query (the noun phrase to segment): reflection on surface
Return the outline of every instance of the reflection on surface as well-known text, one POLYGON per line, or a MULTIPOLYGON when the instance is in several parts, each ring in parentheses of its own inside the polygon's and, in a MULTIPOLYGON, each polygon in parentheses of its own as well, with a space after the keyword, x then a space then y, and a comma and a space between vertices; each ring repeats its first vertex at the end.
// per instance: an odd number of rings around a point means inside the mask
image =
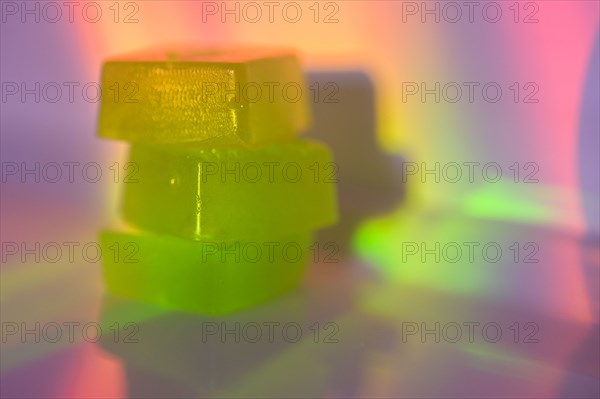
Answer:
MULTIPOLYGON (((105 332, 99 342, 21 343, 18 336, 8 336, 2 347, 2 396, 39 397, 50 393, 58 397, 344 397, 571 397, 598 397, 598 320, 590 317, 589 298, 598 292, 588 281, 598 277, 598 245, 588 242, 582 245, 574 238, 557 231, 528 229, 523 226, 430 215, 426 223, 416 217, 403 224, 412 231, 414 239, 441 241, 445 231, 456 242, 473 239, 503 243, 528 239, 540 244, 539 264, 523 264, 474 262, 458 267, 443 263, 398 263, 391 244, 369 265, 348 257, 337 263, 313 264, 306 282, 300 290, 260 307, 225 317, 214 318, 175 312, 105 295, 91 288, 98 285, 99 276, 94 267, 70 266, 81 273, 65 273, 39 281, 22 277, 26 269, 3 275, 3 287, 20 287, 3 293, 3 321, 33 320, 35 309, 59 309, 61 304, 72 303, 60 313, 45 312, 45 319, 97 321, 105 332), (298 323, 303 331, 299 338, 292 328, 285 337, 277 333, 270 341, 264 323, 298 323), (252 343, 256 336, 251 323, 263 326, 262 339, 252 343), (4 312, 4 305, 21 301, 17 311, 4 312), (235 323, 240 323, 240 342, 236 342, 235 323), (222 322, 233 331, 222 336, 222 322), (315 343, 314 323, 319 323, 320 330, 315 343), (573 289, 584 274, 580 292, 573 289), (135 323, 139 329, 134 331, 126 323, 135 323), (121 328, 115 336, 115 322, 121 328)), ((387 219, 387 230, 394 226, 393 220, 387 219)))
POLYGON ((352 395, 355 390, 347 383, 359 381, 365 351, 370 351, 392 341, 393 329, 360 311, 350 312, 356 299, 353 287, 357 280, 355 273, 346 273, 341 265, 317 265, 312 276, 312 285, 268 304, 237 314, 219 317, 208 317, 187 313, 164 311, 139 303, 107 296, 102 310, 102 324, 125 326, 133 321, 140 329, 133 335, 138 342, 125 342, 110 336, 101 342, 103 348, 121 358, 126 364, 130 396, 152 396, 157 394, 156 381, 164 381, 163 387, 177 386, 178 390, 169 392, 169 396, 201 395, 210 397, 251 396, 294 397, 299 392, 316 397, 324 395, 332 384, 338 380, 340 392, 352 395))
POLYGON ((456 215, 427 212, 411 213, 401 210, 395 214, 370 221, 361 226, 355 239, 358 252, 374 262, 375 267, 390 278, 404 284, 414 284, 471 297, 485 295, 503 302, 519 304, 524 303, 537 310, 584 321, 597 320, 597 314, 593 312, 593 298, 588 295, 587 280, 590 274, 598 274, 596 269, 582 266, 580 240, 571 234, 524 224, 469 219, 456 215))

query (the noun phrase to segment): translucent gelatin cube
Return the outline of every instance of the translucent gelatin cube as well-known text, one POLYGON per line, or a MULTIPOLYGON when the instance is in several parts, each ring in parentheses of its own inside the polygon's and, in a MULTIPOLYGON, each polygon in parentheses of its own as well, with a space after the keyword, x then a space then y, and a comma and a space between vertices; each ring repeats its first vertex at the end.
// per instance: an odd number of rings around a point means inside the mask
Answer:
POLYGON ((127 222, 140 229, 191 239, 220 238, 251 238, 277 236, 319 229, 335 223, 338 217, 336 191, 337 168, 327 147, 317 142, 294 140, 251 149, 243 148, 205 148, 201 145, 133 145, 131 149, 128 181, 124 185, 123 216, 127 222))
POLYGON ((179 48, 148 50, 108 60, 104 65, 102 75, 102 91, 98 135, 104 138, 147 143, 207 142, 214 144, 252 144, 276 141, 294 137, 308 126, 310 115, 308 105, 309 92, 299 62, 292 51, 249 48, 229 49, 200 49, 183 47, 179 48))
POLYGON ((142 232, 108 230, 101 233, 104 278, 108 291, 115 295, 137 300, 168 308, 208 315, 220 315, 251 307, 292 290, 301 283, 307 263, 311 234, 304 232, 288 236, 261 240, 226 240, 194 241, 142 232))

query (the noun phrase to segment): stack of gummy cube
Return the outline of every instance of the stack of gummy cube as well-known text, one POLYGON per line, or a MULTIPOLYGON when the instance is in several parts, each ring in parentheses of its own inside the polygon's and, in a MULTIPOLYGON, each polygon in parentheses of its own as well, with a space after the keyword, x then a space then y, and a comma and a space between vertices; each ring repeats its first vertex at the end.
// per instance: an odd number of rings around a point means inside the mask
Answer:
POLYGON ((121 256, 103 256, 103 271, 108 291, 114 294, 175 309, 211 315, 224 314, 250 307, 287 292, 299 284, 310 258, 309 249, 314 231, 335 223, 337 216, 335 185, 327 172, 332 169, 331 153, 324 144, 296 138, 309 122, 308 94, 299 62, 291 51, 258 49, 207 50, 177 48, 167 50, 153 50, 112 59, 103 66, 102 86, 109 95, 103 96, 99 116, 99 137, 131 142, 129 161, 136 171, 135 182, 125 183, 121 213, 125 227, 102 232, 102 245, 120 248, 121 256), (129 261, 122 254, 127 251, 131 254, 129 261))

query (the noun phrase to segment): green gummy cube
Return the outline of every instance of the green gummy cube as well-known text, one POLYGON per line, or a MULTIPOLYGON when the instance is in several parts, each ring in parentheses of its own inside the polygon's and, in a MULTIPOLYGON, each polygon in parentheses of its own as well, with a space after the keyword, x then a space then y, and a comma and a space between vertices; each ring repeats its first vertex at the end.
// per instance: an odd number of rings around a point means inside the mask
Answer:
POLYGON ((123 217, 125 221, 139 229, 191 239, 199 240, 217 237, 221 239, 282 236, 305 231, 313 231, 335 223, 338 217, 335 184, 337 171, 327 147, 317 142, 300 140, 296 140, 252 148, 205 148, 199 144, 161 146, 157 145, 132 145, 129 162, 135 167, 135 181, 124 184, 123 217))
POLYGON ((104 138, 147 143, 207 142, 214 144, 254 144, 292 138, 309 125, 308 89, 297 58, 292 51, 249 48, 229 49, 199 49, 191 47, 181 47, 168 50, 159 49, 140 52, 108 60, 104 65, 102 75, 102 93, 100 109, 98 135, 104 138))
POLYGON ((103 272, 107 289, 112 294, 168 308, 208 315, 222 315, 248 308, 288 292, 299 285, 306 269, 310 242, 312 235, 305 232, 283 237, 260 240, 195 241, 143 232, 108 230, 102 232, 100 240, 103 252, 103 272))

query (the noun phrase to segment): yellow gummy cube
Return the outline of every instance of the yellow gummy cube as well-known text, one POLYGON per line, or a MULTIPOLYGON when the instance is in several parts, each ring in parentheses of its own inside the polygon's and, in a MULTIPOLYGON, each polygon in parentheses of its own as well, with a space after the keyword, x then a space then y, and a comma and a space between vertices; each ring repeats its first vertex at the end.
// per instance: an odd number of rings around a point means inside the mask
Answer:
POLYGON ((137 228, 162 234, 169 234, 183 238, 199 240, 207 238, 250 238, 278 236, 306 231, 311 231, 331 225, 337 221, 336 166, 327 147, 315 141, 296 140, 252 148, 206 148, 199 144, 177 145, 132 145, 130 160, 137 171, 134 181, 124 184, 123 219, 137 228))
POLYGON ((253 144, 292 138, 307 127, 310 117, 307 98, 309 94, 300 65, 294 53, 286 50, 246 49, 196 49, 191 47, 167 50, 150 50, 108 60, 104 65, 102 75, 102 97, 100 109, 98 135, 105 138, 134 142, 155 143, 207 142, 213 144, 253 144))

